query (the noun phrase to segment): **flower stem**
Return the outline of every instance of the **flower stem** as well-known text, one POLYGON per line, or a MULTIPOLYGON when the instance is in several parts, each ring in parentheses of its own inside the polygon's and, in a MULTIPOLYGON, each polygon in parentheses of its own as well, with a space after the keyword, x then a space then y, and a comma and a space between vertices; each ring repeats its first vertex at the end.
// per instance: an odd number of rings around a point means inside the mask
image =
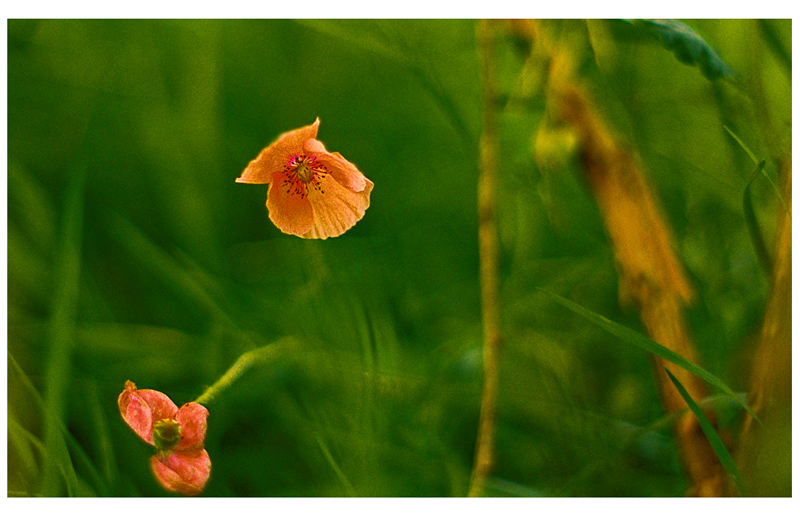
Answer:
POLYGON ((498 237, 496 214, 498 171, 497 157, 498 153, 497 124, 495 111, 496 89, 494 82, 494 39, 491 20, 481 20, 478 25, 478 41, 482 67, 484 107, 483 114, 483 132, 481 140, 481 170, 478 188, 479 232, 479 248, 483 334, 483 387, 474 464, 468 496, 473 497, 481 495, 487 478, 494 465, 494 444, 497 394, 498 388, 498 357, 501 340, 499 318, 498 237))
POLYGON ((287 352, 294 351, 298 348, 299 344, 295 338, 291 337, 286 337, 266 346, 251 350, 240 356, 233 366, 228 369, 225 374, 221 377, 194 401, 202 405, 205 405, 226 389, 253 365, 259 363, 264 363, 276 358, 286 355, 287 352))

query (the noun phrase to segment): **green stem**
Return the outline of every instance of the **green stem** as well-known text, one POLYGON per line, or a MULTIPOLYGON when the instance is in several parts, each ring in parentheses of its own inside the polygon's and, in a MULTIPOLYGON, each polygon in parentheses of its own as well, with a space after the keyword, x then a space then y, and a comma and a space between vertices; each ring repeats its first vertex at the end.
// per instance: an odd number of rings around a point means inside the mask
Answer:
POLYGON ((232 384, 253 365, 260 363, 265 363, 277 358, 287 355, 287 353, 296 351, 299 347, 297 340, 291 337, 287 337, 269 345, 252 350, 243 354, 225 374, 221 377, 212 385, 206 389, 207 390, 194 401, 205 406, 218 395, 232 384))

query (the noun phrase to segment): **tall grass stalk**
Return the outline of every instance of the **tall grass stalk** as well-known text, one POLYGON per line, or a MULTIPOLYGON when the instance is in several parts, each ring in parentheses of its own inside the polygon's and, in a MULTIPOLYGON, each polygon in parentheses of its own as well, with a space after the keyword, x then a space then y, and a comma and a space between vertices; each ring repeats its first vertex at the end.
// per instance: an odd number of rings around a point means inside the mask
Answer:
POLYGON ((493 21, 483 20, 478 23, 478 40, 482 70, 483 92, 483 131, 481 141, 481 168, 478 190, 480 276, 483 329, 483 384, 477 440, 473 470, 470 485, 469 496, 480 496, 488 476, 494 465, 495 458, 494 451, 496 410, 498 385, 498 357, 501 340, 499 306, 498 253, 498 234, 496 216, 498 171, 498 148, 497 125, 495 109, 496 99, 493 21))

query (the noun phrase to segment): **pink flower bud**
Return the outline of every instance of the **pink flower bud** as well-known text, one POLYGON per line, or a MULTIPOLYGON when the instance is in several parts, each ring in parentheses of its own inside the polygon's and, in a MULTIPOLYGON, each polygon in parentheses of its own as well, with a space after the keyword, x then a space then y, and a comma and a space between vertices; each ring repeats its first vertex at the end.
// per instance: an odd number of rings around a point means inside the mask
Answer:
POLYGON ((208 409, 192 401, 179 408, 163 393, 153 390, 139 390, 133 382, 127 380, 124 391, 118 397, 118 403, 123 419, 142 439, 156 448, 156 454, 151 457, 151 467, 156 478, 165 489, 187 495, 196 495, 202 491, 210 476, 211 460, 203 445, 207 426, 208 409))

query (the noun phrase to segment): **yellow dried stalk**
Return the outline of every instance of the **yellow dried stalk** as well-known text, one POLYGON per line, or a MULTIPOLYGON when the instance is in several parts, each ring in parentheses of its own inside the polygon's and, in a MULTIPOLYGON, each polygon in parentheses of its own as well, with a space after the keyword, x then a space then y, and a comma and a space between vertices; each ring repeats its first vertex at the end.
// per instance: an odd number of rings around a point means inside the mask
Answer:
POLYGON ((483 130, 481 140, 481 167, 478 190, 480 277, 483 332, 483 383, 475 457, 468 496, 473 497, 482 495, 486 480, 494 466, 495 458, 494 448, 497 395, 499 383, 499 351, 501 340, 499 306, 498 251, 498 234, 496 218, 498 171, 498 145, 496 112, 496 92, 493 48, 494 44, 493 21, 483 20, 478 23, 478 38, 481 56, 484 104, 483 109, 483 130))
MULTIPOLYGON (((569 51, 555 46, 535 21, 528 26, 514 26, 516 34, 529 34, 549 61, 548 101, 555 109, 555 115, 571 126, 578 136, 580 157, 584 174, 601 213, 607 233, 612 245, 619 274, 621 304, 633 303, 639 311, 640 319, 652 339, 696 363, 697 357, 684 316, 684 308, 692 301, 694 293, 678 258, 673 251, 669 229, 659 208, 657 200, 632 152, 620 143, 600 114, 583 85, 575 79, 574 64, 569 51)), ((692 413, 687 411, 676 423, 674 431, 678 442, 681 461, 691 483, 690 496, 718 496, 726 494, 725 472, 692 413)), ((662 368, 663 360, 654 356, 654 370, 663 407, 668 413, 688 407, 662 368)), ((674 373, 694 400, 701 400, 708 395, 706 388, 700 379, 682 369, 674 373)), ((713 414, 708 417, 714 423, 713 414)))

